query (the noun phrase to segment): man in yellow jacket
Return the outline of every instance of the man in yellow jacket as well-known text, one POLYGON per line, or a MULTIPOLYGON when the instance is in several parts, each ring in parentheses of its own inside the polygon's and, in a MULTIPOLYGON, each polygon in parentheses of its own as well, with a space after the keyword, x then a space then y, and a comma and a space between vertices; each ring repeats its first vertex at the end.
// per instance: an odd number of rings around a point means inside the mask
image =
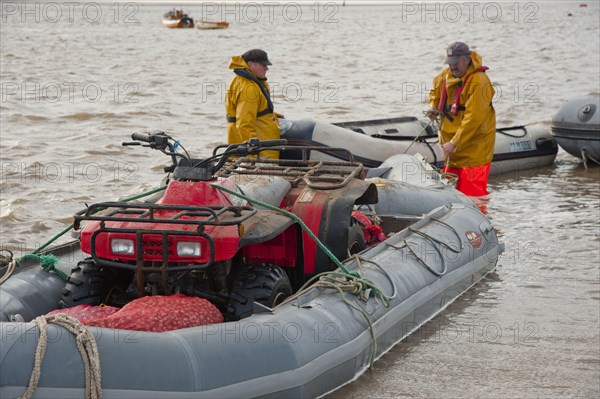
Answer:
MULTIPOLYGON (((229 68, 233 70, 236 75, 230 85, 226 95, 225 104, 228 127, 228 143, 232 144, 244 142, 256 137, 261 140, 275 140, 280 138, 280 128, 277 116, 274 112, 267 81, 266 74, 271 64, 265 51, 258 49, 252 49, 240 56, 233 56, 229 68)), ((278 151, 263 151, 260 156, 278 160, 279 156, 278 151)))
POLYGON ((457 189, 469 196, 483 196, 488 194, 487 183, 494 150, 496 127, 496 117, 492 102, 495 91, 486 73, 487 67, 482 66, 482 57, 474 51, 470 50, 468 45, 462 42, 453 42, 447 49, 447 57, 445 61, 449 66, 434 78, 432 89, 429 96, 429 118, 434 119, 439 115, 441 119, 441 137, 440 141, 446 160, 444 171, 458 175, 457 189))

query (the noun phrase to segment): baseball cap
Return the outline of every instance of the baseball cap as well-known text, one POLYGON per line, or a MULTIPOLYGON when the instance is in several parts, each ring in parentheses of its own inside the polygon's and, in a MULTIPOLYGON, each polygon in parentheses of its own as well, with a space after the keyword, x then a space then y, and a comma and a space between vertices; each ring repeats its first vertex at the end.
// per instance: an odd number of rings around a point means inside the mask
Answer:
POLYGON ((254 62, 259 63, 263 65, 267 65, 268 66, 273 64, 269 61, 269 60, 266 52, 262 50, 258 49, 253 49, 248 51, 242 55, 243 59, 247 62, 254 62))
POLYGON ((445 64, 456 64, 461 56, 467 56, 471 54, 469 47, 466 43, 462 42, 453 42, 447 47, 446 52, 447 56, 445 60, 445 64))

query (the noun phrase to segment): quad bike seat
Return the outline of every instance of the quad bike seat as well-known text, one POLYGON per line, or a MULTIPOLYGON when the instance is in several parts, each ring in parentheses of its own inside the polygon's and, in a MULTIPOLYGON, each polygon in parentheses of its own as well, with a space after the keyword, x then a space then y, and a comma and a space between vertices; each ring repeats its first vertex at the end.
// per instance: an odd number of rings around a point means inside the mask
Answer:
MULTIPOLYGON (((285 196, 293 185, 286 179, 280 176, 258 175, 245 174, 243 175, 232 175, 227 178, 234 182, 238 187, 242 193, 252 199, 258 200, 269 204, 273 206, 279 206, 285 196)), ((257 208, 261 208, 260 206, 256 206, 257 208)))

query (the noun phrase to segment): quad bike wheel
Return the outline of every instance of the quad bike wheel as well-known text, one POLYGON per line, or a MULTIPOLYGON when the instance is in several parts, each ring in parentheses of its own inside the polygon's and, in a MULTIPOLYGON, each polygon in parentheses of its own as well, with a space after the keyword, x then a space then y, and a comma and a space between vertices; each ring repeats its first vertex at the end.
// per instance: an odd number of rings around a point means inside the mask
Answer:
POLYGON ((76 267, 72 269, 71 273, 61 293, 61 299, 58 305, 62 308, 66 308, 84 304, 95 305, 101 304, 104 300, 107 293, 108 283, 108 273, 106 269, 99 267, 91 257, 79 262, 76 267))
POLYGON ((360 252, 366 248, 366 244, 363 230, 359 222, 355 218, 351 218, 350 226, 348 231, 348 257, 360 252))
POLYGON ((239 273, 233 282, 229 304, 225 313, 226 319, 231 321, 241 319, 250 316, 253 312, 254 302, 257 302, 268 307, 272 308, 283 302, 283 300, 292 294, 292 289, 288 277, 282 268, 275 266, 258 266, 246 269, 239 273))

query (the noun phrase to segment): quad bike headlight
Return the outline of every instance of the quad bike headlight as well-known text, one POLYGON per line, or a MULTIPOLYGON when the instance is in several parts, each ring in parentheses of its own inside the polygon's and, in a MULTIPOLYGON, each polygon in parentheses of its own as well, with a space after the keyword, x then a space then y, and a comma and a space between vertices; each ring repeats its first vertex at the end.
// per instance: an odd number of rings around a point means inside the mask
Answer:
POLYGON ((111 239, 111 249, 114 254, 118 254, 133 255, 135 247, 133 240, 127 239, 111 239))
POLYGON ((189 256, 199 257, 201 253, 200 242, 177 242, 177 252, 178 256, 184 257, 189 256))

